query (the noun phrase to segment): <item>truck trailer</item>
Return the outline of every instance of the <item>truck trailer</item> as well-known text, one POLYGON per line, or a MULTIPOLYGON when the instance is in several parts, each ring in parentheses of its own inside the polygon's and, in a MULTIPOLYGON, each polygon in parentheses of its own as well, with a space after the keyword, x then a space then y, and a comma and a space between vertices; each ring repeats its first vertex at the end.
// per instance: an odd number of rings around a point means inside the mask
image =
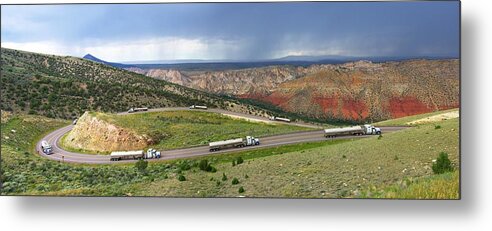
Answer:
POLYGON ((366 125, 348 127, 340 128, 336 128, 324 129, 325 137, 329 138, 332 137, 348 135, 377 135, 381 134, 381 129, 373 126, 371 125, 366 124, 366 125))
POLYGON ((135 151, 116 151, 111 153, 110 156, 110 160, 113 161, 126 160, 130 160, 143 159, 144 157, 144 151, 142 150, 139 150, 135 151))
POLYGON ((206 110, 209 108, 206 106, 196 105, 192 105, 188 108, 191 109, 199 109, 206 110))
POLYGON ((132 151, 120 151, 112 152, 110 155, 110 160, 112 161, 127 160, 146 159, 150 159, 159 158, 161 157, 161 152, 151 148, 149 148, 146 153, 142 150, 132 151))
POLYGON ((289 122, 287 123, 291 122, 291 120, 287 118, 285 118, 272 116, 268 119, 275 121, 276 121, 289 122))
POLYGON ((53 152, 51 145, 45 140, 44 139, 41 143, 41 147, 44 154, 45 153, 47 155, 52 154, 53 152))
POLYGON ((148 111, 148 108, 147 107, 143 107, 141 108, 130 108, 128 111, 128 113, 132 113, 142 111, 148 111))
POLYGON ((252 146, 259 145, 260 143, 259 139, 251 136, 246 136, 246 138, 240 138, 213 142, 209 143, 209 149, 211 152, 229 148, 238 148, 248 146, 252 146))

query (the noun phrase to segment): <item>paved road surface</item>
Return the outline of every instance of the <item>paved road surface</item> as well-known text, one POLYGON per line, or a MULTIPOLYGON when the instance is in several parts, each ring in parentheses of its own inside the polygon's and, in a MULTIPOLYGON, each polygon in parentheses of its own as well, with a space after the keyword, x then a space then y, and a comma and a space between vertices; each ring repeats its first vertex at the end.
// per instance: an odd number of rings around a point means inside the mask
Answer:
MULTIPOLYGON (((318 141, 327 140, 324 136, 323 130, 316 130, 312 131, 300 132, 280 135, 265 137, 260 137, 261 146, 252 146, 241 148, 228 149, 215 152, 210 152, 207 146, 161 151, 162 158, 158 159, 151 159, 150 161, 168 160, 181 158, 220 154, 267 147, 278 146, 289 144, 318 141)), ((41 140, 37 143, 36 148, 37 152, 42 156, 53 160, 76 163, 99 164, 118 163, 133 162, 133 160, 117 161, 110 161, 109 155, 98 155, 77 153, 71 152, 61 149, 58 145, 59 141, 62 136, 73 128, 73 124, 59 129, 49 134, 42 139, 47 141, 53 146, 53 154, 49 155, 44 154, 41 150, 41 140)), ((381 127, 383 133, 387 133, 397 131, 407 127, 381 127)), ((340 136, 342 137, 330 138, 331 139, 345 139, 370 137, 368 136, 340 136)))

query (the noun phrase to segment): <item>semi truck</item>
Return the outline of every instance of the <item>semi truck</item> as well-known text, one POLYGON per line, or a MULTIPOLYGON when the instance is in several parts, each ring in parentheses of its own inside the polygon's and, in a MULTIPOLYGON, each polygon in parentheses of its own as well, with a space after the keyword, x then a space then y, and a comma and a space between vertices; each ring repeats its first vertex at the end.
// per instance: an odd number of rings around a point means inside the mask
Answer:
POLYGON ((51 145, 46 141, 44 139, 41 143, 41 147, 44 154, 45 153, 47 155, 52 154, 53 152, 51 145))
POLYGON ((161 152, 151 148, 147 150, 145 158, 148 159, 156 158, 160 158, 161 156, 161 152))
POLYGON ((206 106, 196 105, 192 105, 188 108, 191 109, 199 109, 206 110, 209 108, 206 106))
POLYGON ((128 160, 147 159, 160 158, 161 156, 161 152, 157 151, 154 149, 148 149, 146 153, 142 150, 130 151, 116 151, 111 153, 110 156, 110 160, 113 161, 128 160))
POLYGON ((324 129, 324 133, 325 137, 329 138, 338 136, 349 135, 377 135, 381 134, 381 129, 373 126, 371 125, 366 124, 366 125, 348 127, 340 128, 336 128, 324 129))
POLYGON ((211 152, 229 148, 238 148, 248 146, 253 146, 260 145, 260 141, 259 139, 252 136, 246 136, 246 138, 240 138, 227 140, 212 142, 209 143, 209 149, 211 152))
POLYGON ((274 116, 272 116, 268 119, 275 121, 276 121, 289 122, 287 123, 291 122, 291 120, 287 118, 278 117, 274 116))
POLYGON ((128 111, 128 113, 132 113, 142 111, 148 111, 148 108, 147 107, 143 107, 141 108, 130 108, 128 111))

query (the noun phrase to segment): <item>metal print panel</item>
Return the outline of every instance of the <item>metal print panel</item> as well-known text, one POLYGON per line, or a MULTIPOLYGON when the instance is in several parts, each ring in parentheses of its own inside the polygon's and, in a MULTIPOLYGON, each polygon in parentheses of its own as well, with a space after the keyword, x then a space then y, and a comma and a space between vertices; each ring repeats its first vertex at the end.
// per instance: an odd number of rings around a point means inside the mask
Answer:
POLYGON ((112 4, 1 5, 1 195, 77 196, 213 197, 288 198, 460 199, 460 1, 417 1, 413 2, 307 2, 112 4))

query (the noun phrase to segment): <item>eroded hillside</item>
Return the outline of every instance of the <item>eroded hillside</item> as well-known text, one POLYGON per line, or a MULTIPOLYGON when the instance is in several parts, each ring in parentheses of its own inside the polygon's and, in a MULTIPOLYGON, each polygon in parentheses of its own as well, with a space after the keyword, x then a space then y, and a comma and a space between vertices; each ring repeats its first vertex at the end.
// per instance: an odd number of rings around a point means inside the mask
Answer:
POLYGON ((94 113, 85 112, 79 119, 76 126, 71 130, 63 140, 63 145, 73 149, 79 149, 94 152, 105 152, 121 150, 133 150, 142 149, 154 142, 150 137, 144 134, 138 134, 126 128, 120 127, 98 118, 94 113))
POLYGON ((457 60, 443 61, 420 61, 395 62, 380 64, 376 64, 365 62, 353 63, 339 66, 318 72, 299 79, 282 83, 268 95, 248 96, 269 102, 286 110, 321 118, 325 117, 329 118, 363 120, 379 120, 394 118, 459 107, 459 73, 457 60))
POLYGON ((368 121, 395 118, 451 108, 459 107, 459 60, 413 60, 398 62, 376 63, 365 61, 352 62, 338 65, 313 65, 308 67, 276 66, 235 70, 206 72, 181 72, 177 70, 138 70, 151 77, 162 79, 193 88, 213 93, 232 95, 238 97, 258 100, 272 104, 281 108, 285 111, 292 112, 311 117, 323 119, 368 121))

